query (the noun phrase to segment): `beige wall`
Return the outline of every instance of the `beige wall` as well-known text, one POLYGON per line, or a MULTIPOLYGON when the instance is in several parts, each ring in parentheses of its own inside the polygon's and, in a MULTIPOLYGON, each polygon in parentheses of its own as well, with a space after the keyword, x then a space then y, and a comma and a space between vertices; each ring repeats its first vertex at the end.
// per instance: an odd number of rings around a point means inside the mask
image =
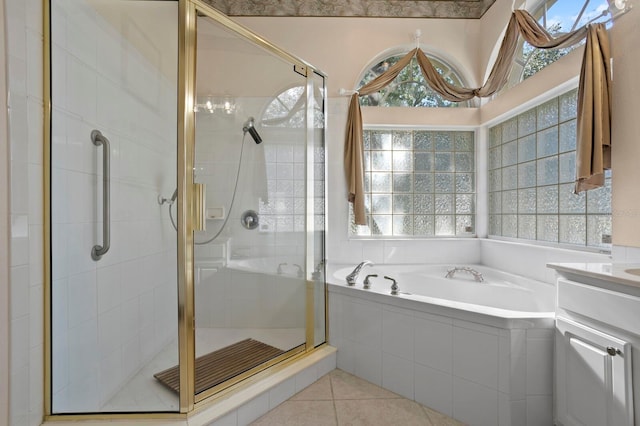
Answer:
POLYGON ((7 108, 6 69, 4 0, 0 0, 0 377, 4 378, 0 382, 0 426, 8 425, 9 399, 9 380, 5 379, 9 376, 9 326, 10 322, 9 305, 9 198, 8 191, 9 187, 8 178, 9 156, 7 126, 7 108))
POLYGON ((456 67, 469 84, 475 85, 480 78, 477 68, 479 51, 476 44, 480 37, 480 26, 477 20, 355 18, 263 18, 247 17, 238 19, 238 21, 277 45, 311 63, 330 76, 330 97, 337 96, 339 88, 354 89, 361 74, 367 65, 385 51, 405 47, 407 50, 415 46, 413 35, 417 29, 422 31, 420 42, 423 49, 443 58, 456 67))
POLYGON ((640 153, 639 128, 640 114, 638 106, 640 102, 640 82, 638 71, 640 64, 640 13, 638 0, 632 2, 635 7, 632 11, 621 17, 616 21, 611 33, 614 81, 613 86, 612 137, 612 186, 613 241, 616 245, 640 247, 640 191, 637 186, 640 181, 640 153))
POLYGON ((493 63, 499 47, 499 43, 502 39, 507 25, 510 18, 512 2, 511 0, 496 0, 493 6, 485 13, 480 21, 480 37, 478 49, 479 53, 479 59, 476 65, 483 78, 486 78, 493 63))

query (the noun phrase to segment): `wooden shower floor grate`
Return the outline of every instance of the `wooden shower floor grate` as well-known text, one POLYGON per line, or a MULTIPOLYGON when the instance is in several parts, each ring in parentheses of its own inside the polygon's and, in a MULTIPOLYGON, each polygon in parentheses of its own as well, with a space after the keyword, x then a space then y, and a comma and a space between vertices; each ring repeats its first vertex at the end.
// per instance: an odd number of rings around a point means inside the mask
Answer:
MULTIPOLYGON (((249 338, 197 358, 195 362, 195 394, 215 386, 286 352, 256 340, 249 338)), ((180 388, 179 366, 178 365, 153 375, 156 379, 173 391, 179 392, 180 388)))

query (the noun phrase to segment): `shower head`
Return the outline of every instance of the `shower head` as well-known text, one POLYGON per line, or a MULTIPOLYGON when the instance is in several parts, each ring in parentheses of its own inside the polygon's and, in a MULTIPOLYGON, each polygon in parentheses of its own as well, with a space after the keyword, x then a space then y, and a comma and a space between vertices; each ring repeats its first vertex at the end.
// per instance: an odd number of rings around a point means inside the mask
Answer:
POLYGON ((255 142, 256 144, 260 144, 262 141, 262 139, 258 133, 254 126, 254 119, 253 117, 249 117, 247 121, 244 123, 242 131, 246 134, 248 131, 251 136, 255 142))

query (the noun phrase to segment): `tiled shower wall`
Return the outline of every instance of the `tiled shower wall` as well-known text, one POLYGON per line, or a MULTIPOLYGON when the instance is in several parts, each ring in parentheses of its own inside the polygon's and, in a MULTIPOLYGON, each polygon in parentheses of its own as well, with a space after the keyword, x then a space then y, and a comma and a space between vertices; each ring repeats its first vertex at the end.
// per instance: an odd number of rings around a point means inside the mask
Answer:
MULTIPOLYGON (((53 51, 52 56, 53 97, 52 160, 52 313, 53 412, 97 411, 120 387, 161 349, 177 336, 176 234, 169 221, 167 208, 158 204, 157 196, 170 197, 176 185, 176 75, 163 75, 158 64, 134 46, 122 31, 91 8, 76 1, 71 3, 55 2, 52 8, 53 51), (90 132, 97 128, 111 141, 111 249, 100 261, 92 260, 90 254, 93 244, 102 244, 102 148, 91 144, 90 132)), ((129 32, 142 31, 133 20, 124 20, 129 32)), ((175 61, 169 48, 167 55, 175 61)))
MULTIPOLYGON (((196 315, 198 327, 298 328, 304 326, 305 288, 302 277, 298 277, 298 264, 302 269, 305 264, 305 151, 306 135, 304 129, 265 128, 260 125, 261 113, 271 98, 243 98, 236 99, 236 109, 243 112, 232 115, 199 112, 196 117, 196 182, 205 183, 207 208, 222 208, 228 220, 220 236, 210 243, 196 246, 196 315), (256 117, 255 126, 264 141, 257 146, 248 134, 243 137, 242 124, 250 116, 256 117), (260 222, 258 228, 250 230, 241 227, 240 216, 246 209, 258 212, 260 222), (231 202, 236 185, 236 196, 231 210, 231 202)), ((208 219, 206 232, 196 233, 196 241, 203 242, 215 236, 223 224, 225 219, 208 219)))
MULTIPOLYGON (((294 264, 303 265, 305 245, 305 186, 306 136, 305 129, 265 128, 260 125, 261 112, 271 98, 238 98, 236 108, 243 113, 228 116, 198 112, 196 130, 196 182, 206 183, 207 208, 224 207, 225 216, 231 215, 221 235, 209 244, 196 246, 196 257, 200 259, 219 260, 273 257, 274 269, 281 262, 287 262, 290 267, 294 264), (248 116, 256 117, 256 127, 264 142, 257 146, 248 134, 243 137, 242 126, 248 116), (259 215, 260 224, 257 229, 247 230, 240 224, 240 215, 247 210, 255 210, 259 215), (232 211, 229 210, 237 177, 237 189, 232 211), (237 170, 242 153, 242 163, 239 175, 237 170)), ((207 220, 207 232, 196 236, 196 241, 205 241, 217 233, 224 221, 220 219, 207 220)), ((296 273, 296 269, 292 268, 286 272, 296 273)))
POLYGON ((40 425, 43 411, 43 358, 42 308, 43 304, 43 263, 42 166, 43 162, 42 151, 42 2, 38 0, 5 0, 8 85, 10 164, 10 213, 11 217, 10 242, 10 295, 10 392, 9 425, 40 425))

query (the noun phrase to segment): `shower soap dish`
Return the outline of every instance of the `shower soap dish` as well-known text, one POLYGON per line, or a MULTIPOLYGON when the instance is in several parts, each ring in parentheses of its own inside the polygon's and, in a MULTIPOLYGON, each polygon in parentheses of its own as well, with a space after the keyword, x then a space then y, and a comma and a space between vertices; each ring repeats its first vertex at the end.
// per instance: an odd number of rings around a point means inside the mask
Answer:
POLYGON ((207 219, 216 220, 221 220, 225 218, 225 211, 224 207, 211 207, 206 209, 206 217, 207 219))

